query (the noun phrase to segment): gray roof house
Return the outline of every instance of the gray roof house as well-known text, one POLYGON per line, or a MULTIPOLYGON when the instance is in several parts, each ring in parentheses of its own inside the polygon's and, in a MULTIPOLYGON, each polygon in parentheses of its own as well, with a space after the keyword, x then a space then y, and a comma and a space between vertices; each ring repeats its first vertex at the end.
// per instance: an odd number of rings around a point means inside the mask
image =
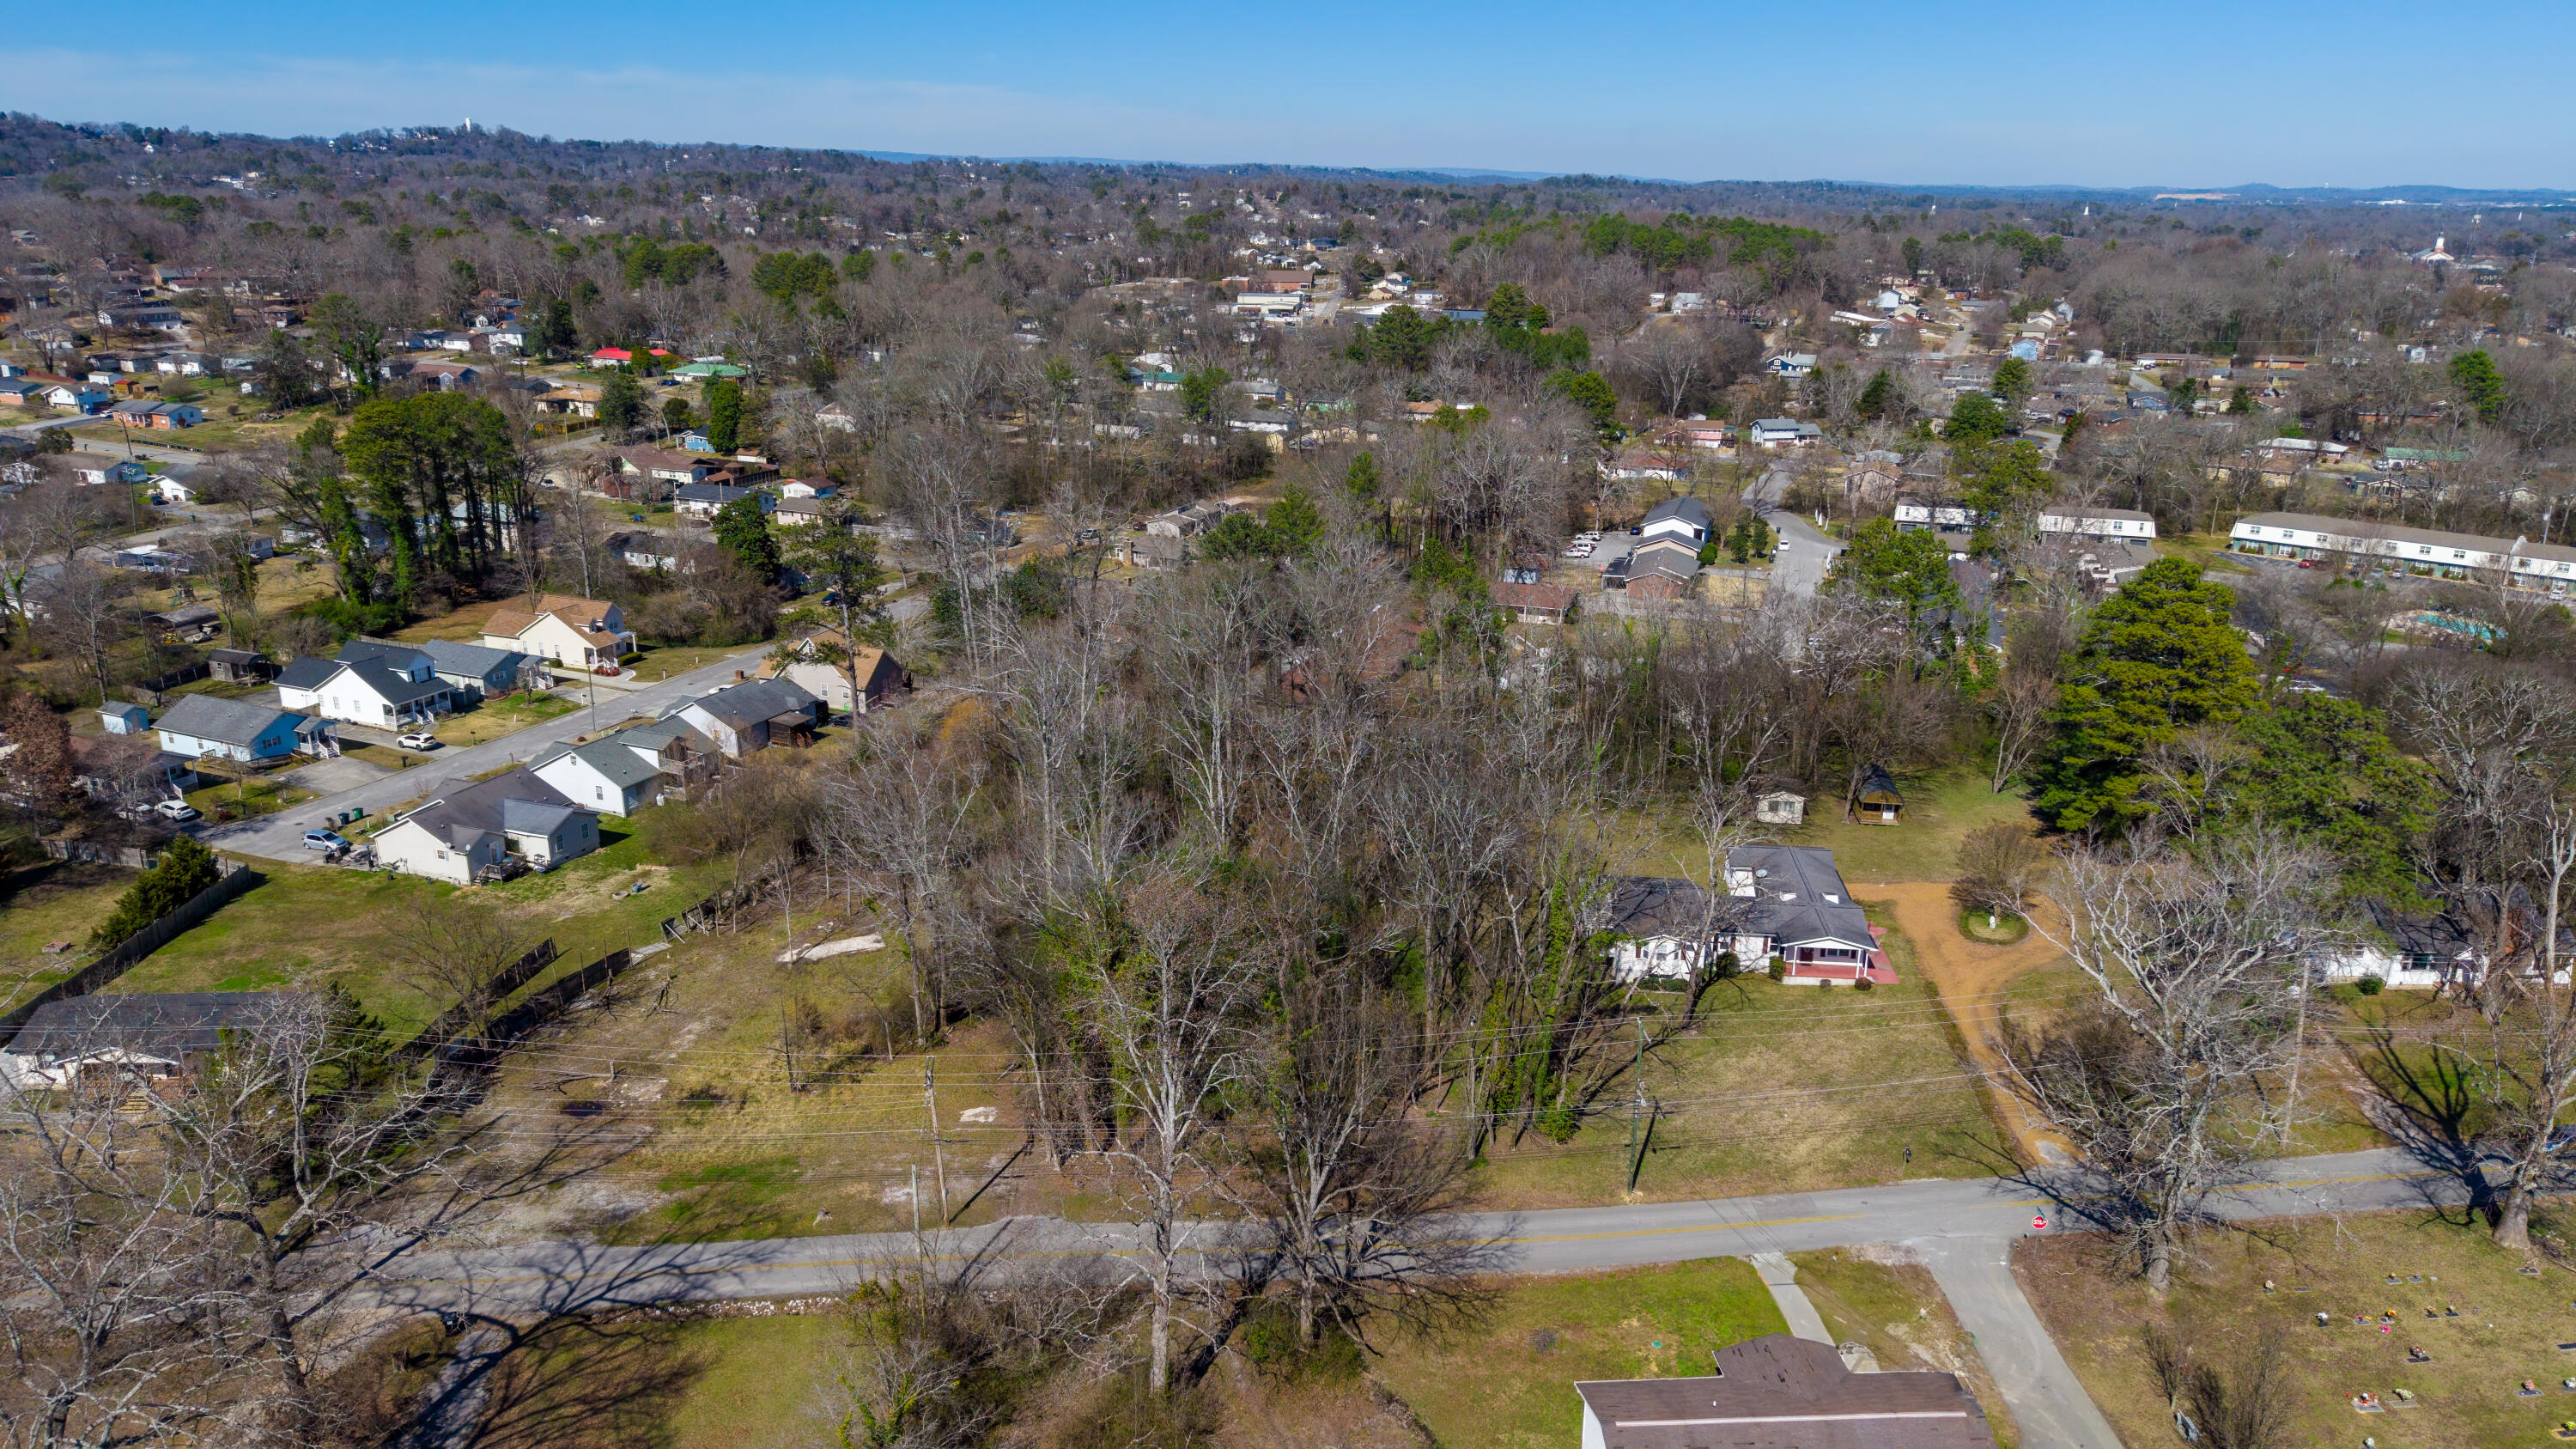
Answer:
POLYGON ((465 701, 478 700, 487 695, 505 693, 519 687, 523 671, 538 662, 527 654, 456 640, 427 640, 418 648, 428 656, 435 676, 451 685, 465 701))
POLYGON ((272 706, 202 694, 185 695, 165 712, 155 725, 165 750, 194 759, 210 755, 246 762, 286 758, 299 747, 299 727, 310 723, 298 714, 272 706))
POLYGON ((812 729, 826 718, 824 703, 804 688, 784 679, 753 679, 727 686, 684 704, 665 717, 686 722, 713 741, 726 756, 739 759, 772 743, 809 742, 812 729))
POLYGON ((1657 504, 1646 513, 1640 529, 1640 538, 1672 537, 1695 546, 1705 543, 1713 526, 1712 515, 1698 498, 1685 496, 1669 498, 1657 504))
POLYGON ((257 1027, 270 1019, 279 1006, 278 997, 264 993, 94 993, 52 1001, 38 1008, 0 1053, 0 1077, 22 1087, 59 1087, 85 1071, 130 1072, 146 1076, 169 1076, 219 1048, 224 1031, 257 1027))
POLYGON ((1829 848, 1750 844, 1730 850, 1726 864, 1729 893, 1749 903, 1734 925, 1736 954, 1747 963, 1777 958, 1791 981, 1855 981, 1865 975, 1875 983, 1890 984, 1896 979, 1877 943, 1878 936, 1861 907, 1851 897, 1829 848))
POLYGON ((578 804, 560 790, 523 767, 487 780, 452 787, 378 832, 374 838, 378 859, 387 867, 463 885, 471 884, 513 856, 540 870, 593 851, 599 846, 598 812, 578 804))
POLYGON ((571 799, 603 813, 625 816, 661 800, 668 781, 656 760, 615 735, 585 744, 565 746, 538 757, 529 767, 533 773, 571 799))

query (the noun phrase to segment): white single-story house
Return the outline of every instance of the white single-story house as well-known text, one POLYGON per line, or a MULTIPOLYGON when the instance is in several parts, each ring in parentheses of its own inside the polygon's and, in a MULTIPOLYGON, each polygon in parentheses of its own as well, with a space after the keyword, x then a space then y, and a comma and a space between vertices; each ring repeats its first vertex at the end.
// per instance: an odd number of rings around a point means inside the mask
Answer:
POLYGON ((83 1077, 165 1078, 190 1070, 219 1049, 225 1031, 253 1029, 273 1020, 281 999, 268 993, 97 993, 55 1000, 38 1007, 0 1051, 0 1081, 19 1089, 60 1089, 83 1077))
POLYGON ((1713 527, 1712 517, 1706 506, 1696 497, 1672 497, 1655 504, 1645 515, 1639 532, 1641 539, 1675 538, 1696 548, 1706 543, 1713 527))
POLYGON ((2043 510, 2037 518, 2038 531, 2043 534, 2070 535, 2099 540, 2153 540, 2157 535, 2153 516, 2143 511, 2089 506, 2077 507, 2060 505, 2043 510))
POLYGON ((561 746, 551 753, 540 755, 529 767, 534 774, 573 801, 605 814, 624 816, 661 801, 666 781, 654 760, 612 736, 585 744, 561 746))
POLYGON ((379 862, 389 868, 465 886, 514 855, 540 871, 595 850, 599 844, 598 813, 577 804, 555 787, 523 767, 485 781, 455 786, 377 832, 373 839, 379 862))
POLYGON ((1613 886, 1608 926, 1619 939, 1612 950, 1612 975, 1622 981, 1686 976, 1731 952, 1745 971, 1759 971, 1777 960, 1789 985, 1868 980, 1887 985, 1896 980, 1863 909, 1852 901, 1827 848, 1755 845, 1728 852, 1726 897, 1715 897, 1693 881, 1664 878, 1629 878, 1613 886))
POLYGON ((675 511, 679 516, 710 521, 726 505, 745 498, 756 499, 764 515, 777 508, 777 496, 763 489, 707 482, 681 484, 674 493, 675 511))
POLYGON ((1973 532, 1984 520, 1982 512, 1957 504, 1934 504, 1912 499, 1901 499, 1895 504, 1893 518, 1899 531, 1931 530, 1952 534, 1973 532))
POLYGON ((1754 421, 1748 437, 1754 445, 1767 449, 1802 446, 1819 441, 1823 435, 1818 425, 1784 418, 1767 418, 1754 421))

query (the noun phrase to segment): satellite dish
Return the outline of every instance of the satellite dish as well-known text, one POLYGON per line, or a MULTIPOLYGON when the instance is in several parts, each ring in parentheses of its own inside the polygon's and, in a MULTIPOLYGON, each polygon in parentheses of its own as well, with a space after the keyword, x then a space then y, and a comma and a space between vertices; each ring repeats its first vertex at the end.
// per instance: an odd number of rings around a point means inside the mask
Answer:
POLYGON ((1757 868, 1754 872, 1755 878, 1767 878, 1768 872, 1767 868, 1757 868))

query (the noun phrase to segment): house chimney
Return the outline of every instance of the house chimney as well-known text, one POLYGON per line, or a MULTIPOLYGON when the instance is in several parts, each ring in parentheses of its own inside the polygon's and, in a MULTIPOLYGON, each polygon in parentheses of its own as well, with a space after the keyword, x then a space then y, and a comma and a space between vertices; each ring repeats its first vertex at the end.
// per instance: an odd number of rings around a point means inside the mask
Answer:
POLYGON ((744 681, 747 677, 746 672, 738 669, 734 673, 737 682, 744 681))

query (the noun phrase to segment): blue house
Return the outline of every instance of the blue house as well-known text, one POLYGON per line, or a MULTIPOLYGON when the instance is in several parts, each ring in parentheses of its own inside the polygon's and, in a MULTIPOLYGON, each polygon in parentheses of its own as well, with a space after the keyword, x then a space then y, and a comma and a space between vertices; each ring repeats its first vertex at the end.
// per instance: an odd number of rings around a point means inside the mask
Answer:
POLYGON ((303 746, 302 729, 319 722, 277 707, 198 694, 183 697, 155 724, 164 750, 193 760, 210 754, 245 763, 287 758, 303 746))

